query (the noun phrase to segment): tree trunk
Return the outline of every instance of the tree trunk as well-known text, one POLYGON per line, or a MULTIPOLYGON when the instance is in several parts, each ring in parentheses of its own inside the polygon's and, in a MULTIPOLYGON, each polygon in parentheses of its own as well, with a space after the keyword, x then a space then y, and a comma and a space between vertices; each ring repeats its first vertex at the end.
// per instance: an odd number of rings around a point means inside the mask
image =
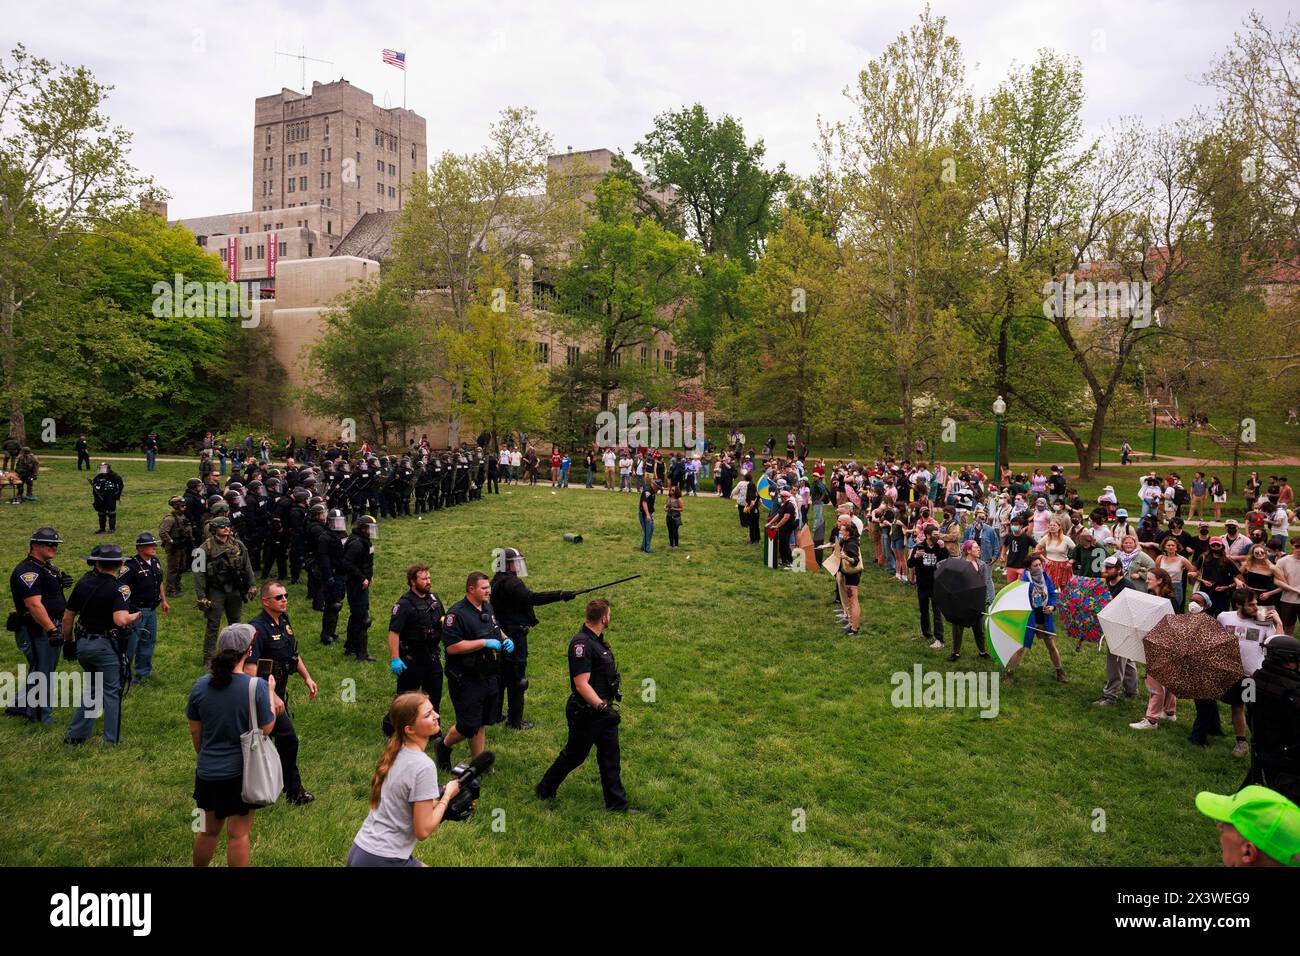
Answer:
POLYGON ((3 387, 9 398, 9 411, 10 419, 9 436, 15 438, 22 446, 27 444, 25 433, 25 417, 19 393, 16 366, 16 345, 15 326, 17 307, 11 287, 0 307, 0 335, 3 341, 3 387))

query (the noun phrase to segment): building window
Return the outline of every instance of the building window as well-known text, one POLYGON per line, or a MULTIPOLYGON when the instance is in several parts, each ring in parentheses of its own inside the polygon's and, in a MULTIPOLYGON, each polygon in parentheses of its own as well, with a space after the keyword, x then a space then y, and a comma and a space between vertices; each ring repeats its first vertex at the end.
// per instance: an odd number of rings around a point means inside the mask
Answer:
POLYGON ((570 366, 577 364, 580 356, 580 348, 577 346, 566 346, 566 364, 570 366))
MULTIPOLYGON (((359 139, 360 135, 360 124, 358 121, 355 126, 355 138, 359 139)), ((358 161, 359 159, 359 153, 358 155, 358 161)))
POLYGON ((264 244, 258 244, 257 249, 256 258, 260 260, 261 259, 265 258, 265 248, 264 244))
MULTIPOLYGON (((290 193, 296 192, 296 179, 292 177, 288 181, 288 187, 287 191, 290 193)), ((295 204, 290 203, 290 208, 295 204)))
POLYGON ((251 245, 244 247, 244 256, 245 260, 251 260, 253 250, 251 245))
POLYGON ((361 204, 358 200, 356 203, 356 213, 359 217, 361 214, 361 204))
POLYGON ((327 221, 327 234, 332 234, 332 220, 327 221))
POLYGON ((279 222, 275 223, 275 228, 278 230, 283 228, 283 222, 279 222))
POLYGON ((265 148, 269 149, 271 146, 271 138, 272 136, 271 129, 268 127, 265 134, 265 148))
POLYGON ((640 364, 643 366, 647 365, 648 357, 648 348, 644 346, 640 348, 640 364))
POLYGON ((396 175, 396 167, 392 164, 388 164, 388 173, 391 177, 396 175))
POLYGON ((549 364, 549 343, 545 342, 536 342, 536 359, 539 364, 549 364))
POLYGON ((621 367, 621 359, 622 355, 621 351, 617 350, 611 354, 611 363, 612 367, 621 367))
POLYGON ((670 371, 673 367, 673 352, 670 350, 665 350, 663 354, 664 367, 670 371))
POLYGON ((299 155, 299 161, 300 165, 307 165, 308 161, 308 153, 304 152, 299 155))
POLYGON ((313 251, 313 247, 312 243, 307 243, 307 256, 312 258, 313 251))
POLYGON ((324 120, 324 138, 328 140, 329 136, 329 119, 327 116, 324 120))
POLYGON ((384 169, 384 164, 382 160, 377 160, 377 172, 383 173, 384 169))
POLYGON ((382 147, 383 143, 383 139, 382 134, 377 128, 374 132, 374 145, 378 147, 382 147))
POLYGON ((301 176, 299 180, 299 187, 300 191, 305 191, 307 188, 307 176, 301 176))
POLYGON ((377 183, 377 194, 382 196, 384 192, 384 187, 382 183, 377 183))
POLYGON ((266 223, 263 227, 263 231, 267 231, 269 232, 272 228, 270 223, 266 223))
POLYGON ((207 235, 201 235, 197 237, 197 242, 200 247, 207 247, 207 235))
POLYGON ((292 167, 296 165, 296 154, 289 154, 288 159, 288 166, 292 167))
POLYGON ((287 242, 278 242, 278 253, 280 257, 286 256, 287 252, 287 242))
POLYGON ((227 250, 224 248, 220 248, 219 251, 220 259, 224 264, 227 260, 227 250))
POLYGON ((414 145, 411 148, 411 161, 414 163, 416 159, 416 149, 414 145))
POLYGON ((395 187, 389 185, 388 190, 388 194, 389 198, 395 198, 395 187))

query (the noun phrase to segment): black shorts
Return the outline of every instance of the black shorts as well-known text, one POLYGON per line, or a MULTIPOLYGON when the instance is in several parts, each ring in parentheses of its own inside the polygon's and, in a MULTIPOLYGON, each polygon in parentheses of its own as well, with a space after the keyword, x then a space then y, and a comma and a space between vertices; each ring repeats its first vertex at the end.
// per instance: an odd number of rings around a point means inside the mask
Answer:
POLYGON ((448 689, 454 706, 456 719, 455 728, 460 735, 466 738, 474 736, 480 728, 499 721, 499 709, 497 705, 498 681, 495 674, 484 677, 457 676, 447 672, 448 689))
POLYGON ((213 813, 217 819, 245 815, 260 807, 245 803, 242 799, 242 774, 234 778, 222 780, 210 780, 199 777, 196 772, 193 796, 199 809, 213 813))
POLYGON ((845 586, 859 586, 862 572, 861 572, 851 574, 847 573, 842 573, 842 579, 845 586))

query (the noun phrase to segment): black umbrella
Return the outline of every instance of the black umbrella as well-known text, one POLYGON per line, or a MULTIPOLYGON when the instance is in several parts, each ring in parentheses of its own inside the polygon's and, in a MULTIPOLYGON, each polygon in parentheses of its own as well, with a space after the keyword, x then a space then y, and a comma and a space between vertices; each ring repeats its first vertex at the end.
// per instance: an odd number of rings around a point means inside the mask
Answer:
POLYGON ((977 626, 987 601, 987 591, 983 575, 979 569, 963 558, 951 557, 942 561, 937 565, 934 578, 934 603, 944 618, 956 622, 977 626))

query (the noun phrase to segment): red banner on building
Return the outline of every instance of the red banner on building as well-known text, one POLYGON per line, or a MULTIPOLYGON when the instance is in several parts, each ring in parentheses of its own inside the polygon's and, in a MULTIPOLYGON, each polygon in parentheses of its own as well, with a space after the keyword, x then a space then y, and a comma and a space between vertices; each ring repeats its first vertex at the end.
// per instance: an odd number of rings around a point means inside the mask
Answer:
POLYGON ((237 259, 238 251, 238 244, 235 236, 228 236, 226 245, 227 251, 227 266, 228 280, 233 282, 237 280, 238 276, 238 263, 237 259))
POLYGON ((270 232, 268 238, 267 278, 274 279, 276 275, 276 268, 278 260, 278 233, 270 232))

